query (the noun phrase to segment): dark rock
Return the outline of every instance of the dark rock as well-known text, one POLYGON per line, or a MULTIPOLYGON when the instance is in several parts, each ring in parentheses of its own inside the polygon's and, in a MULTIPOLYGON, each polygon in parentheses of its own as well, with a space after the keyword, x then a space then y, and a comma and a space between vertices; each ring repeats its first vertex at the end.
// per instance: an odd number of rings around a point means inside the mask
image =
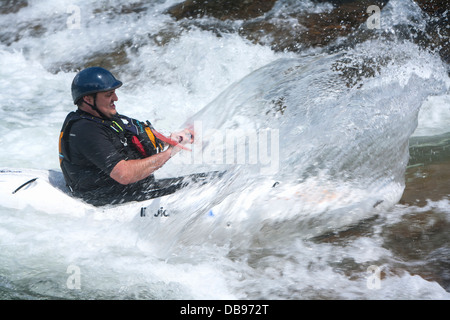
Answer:
POLYGON ((294 12, 285 14, 282 18, 271 14, 271 10, 276 2, 275 0, 219 0, 215 1, 201 0, 187 0, 170 8, 166 11, 177 20, 186 19, 193 20, 207 16, 216 18, 220 20, 245 20, 239 30, 240 34, 256 43, 270 45, 274 50, 279 51, 287 50, 292 51, 299 51, 306 47, 323 47, 340 37, 348 35, 366 21, 369 15, 366 11, 370 5, 377 5, 382 9, 388 0, 333 0, 329 1, 315 0, 316 3, 325 2, 333 4, 334 9, 329 12, 317 13, 294 12))
POLYGON ((139 2, 128 4, 124 4, 116 6, 112 6, 106 5, 100 8, 95 9, 93 12, 95 14, 101 14, 110 13, 115 15, 122 14, 129 14, 145 12, 147 9, 147 3, 144 1, 139 1, 139 2))
POLYGON ((438 51, 443 60, 447 63, 450 63, 450 46, 449 42, 450 34, 449 18, 450 12, 450 0, 414 0, 418 5, 430 18, 428 22, 426 32, 429 36, 427 41, 423 41, 427 47, 438 51))
POLYGON ((448 10, 450 10, 450 1, 448 0, 415 0, 415 1, 422 10, 428 14, 435 16, 443 17, 444 13, 447 12, 447 16, 446 18, 448 21, 448 10))
POLYGON ((41 20, 36 20, 32 21, 22 22, 17 24, 14 31, 3 31, 5 30, 0 31, 0 41, 4 44, 9 46, 14 42, 18 41, 23 38, 28 37, 39 37, 45 34, 47 30, 45 26, 45 22, 41 20))
POLYGON ((241 34, 258 43, 267 44, 267 39, 270 39, 272 48, 278 51, 286 50, 291 51, 298 51, 308 47, 322 47, 326 46, 340 37, 344 37, 352 33, 363 23, 368 19, 369 15, 366 9, 371 5, 377 5, 381 10, 388 1, 361 0, 363 1, 341 0, 343 1, 315 1, 318 2, 329 2, 333 3, 334 9, 328 12, 316 13, 298 13, 290 14, 283 20, 270 18, 258 20, 250 21, 244 24, 241 29, 241 34), (293 25, 292 20, 298 22, 293 25))
POLYGON ((220 20, 242 20, 251 19, 262 15, 272 9, 273 6, 277 0, 213 0, 215 1, 207 0, 187 0, 170 8, 166 11, 177 20, 185 18, 191 19, 192 18, 201 18, 205 16, 208 16, 216 18, 220 20))
POLYGON ((407 272, 412 275, 418 275, 428 281, 435 281, 448 291, 450 286, 449 261, 448 255, 450 249, 448 245, 450 238, 448 231, 450 224, 444 213, 437 210, 427 210, 425 211, 416 211, 412 214, 403 215, 401 221, 383 226, 381 232, 381 236, 383 240, 383 247, 387 248, 398 259, 390 267, 399 271, 406 268, 407 272))
POLYGON ((15 13, 19 11, 21 9, 28 6, 28 1, 26 0, 2 0, 1 3, 0 10, 0 14, 6 14, 15 13))
MULTIPOLYGON (((168 9, 168 13, 177 20, 187 19, 192 24, 211 31, 214 26, 196 23, 195 21, 206 16, 215 18, 221 21, 232 20, 244 20, 238 31, 241 35, 254 42, 265 45, 270 45, 274 51, 292 51, 296 52, 313 47, 329 47, 330 50, 339 49, 335 44, 336 40, 347 37, 344 45, 353 45, 371 37, 380 36, 375 32, 366 28, 361 31, 360 26, 365 23, 371 14, 367 13, 367 8, 372 5, 376 5, 382 10, 389 0, 313 0, 315 4, 328 3, 333 4, 333 9, 327 12, 315 13, 295 12, 288 12, 278 17, 272 10, 276 0, 219 0, 215 1, 201 0, 187 0, 168 9)), ((448 11, 450 7, 449 0, 442 1, 436 0, 414 0, 430 18, 426 30, 404 30, 401 25, 396 27, 397 34, 416 42, 422 46, 439 52, 444 61, 450 62, 448 11)), ((220 25, 214 27, 221 29, 220 25)))
POLYGON ((57 73, 61 71, 69 72, 78 71, 87 67, 100 66, 109 70, 114 73, 119 73, 120 67, 130 62, 129 58, 127 54, 127 49, 131 44, 130 42, 126 42, 118 45, 113 49, 111 51, 99 53, 95 53, 88 57, 86 57, 82 63, 78 62, 67 62, 61 65, 55 66, 49 70, 50 72, 57 73))
MULTIPOLYGON (((87 64, 99 64, 107 66, 118 66, 128 63, 127 51, 139 50, 138 46, 150 40, 162 46, 179 36, 183 29, 194 26, 216 33, 218 37, 227 32, 236 32, 255 43, 270 46, 273 50, 299 52, 307 48, 325 48, 330 52, 362 42, 368 39, 381 36, 380 34, 367 28, 360 28, 367 20, 371 14, 367 13, 367 8, 371 5, 376 5, 382 10, 389 0, 312 0, 315 4, 326 3, 332 4, 331 9, 320 13, 307 13, 303 9, 273 10, 277 0, 186 0, 171 7, 166 12, 174 18, 173 27, 168 24, 167 29, 145 35, 138 39, 124 41, 124 43, 117 44, 116 49, 103 53, 96 53, 86 59, 87 64), (211 17, 216 19, 201 19, 205 17, 211 17)), ((443 1, 415 0, 428 17, 425 30, 409 30, 407 26, 399 26, 396 35, 402 34, 424 47, 439 52, 443 60, 450 64, 449 31, 448 15, 449 0, 443 1)), ((3 44, 10 45, 24 37, 39 37, 46 33, 45 24, 40 20, 27 22, 17 26, 16 30, 0 32, 0 40, 3 44)), ((139 15, 148 9, 148 2, 144 0, 112 7, 106 5, 93 11, 96 16, 103 17, 131 14, 139 15)), ((29 5, 27 0, 4 0, 0 9, 0 14, 14 13, 29 5)), ((367 61, 367 65, 371 66, 364 75, 372 76, 376 71, 376 66, 379 61, 367 61)), ((77 69, 81 66, 68 62, 57 70, 77 69)), ((348 86, 353 86, 357 80, 353 79, 348 86)), ((341 66, 337 65, 335 70, 341 70, 341 66)))

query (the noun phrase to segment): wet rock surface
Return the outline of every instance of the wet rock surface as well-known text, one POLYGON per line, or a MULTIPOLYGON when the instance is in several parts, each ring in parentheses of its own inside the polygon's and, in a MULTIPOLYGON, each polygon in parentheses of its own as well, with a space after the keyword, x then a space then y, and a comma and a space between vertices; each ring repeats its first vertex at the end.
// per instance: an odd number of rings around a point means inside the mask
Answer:
POLYGON ((424 12, 428 15, 429 19, 426 32, 429 35, 427 45, 432 48, 438 50, 442 58, 446 63, 450 63, 450 26, 449 22, 450 8, 450 0, 439 1, 437 0, 432 1, 422 0, 414 0, 424 12))
POLYGON ((258 17, 271 10, 277 0, 220 0, 216 1, 202 0, 186 0, 168 9, 167 12, 177 20, 185 18, 192 19, 207 16, 216 18, 220 20, 229 20, 227 19, 238 20, 242 19, 245 20, 258 17))
MULTIPOLYGON (((372 37, 380 36, 373 28, 363 27, 374 14, 368 7, 375 5, 382 11, 389 0, 312 0, 312 6, 320 6, 320 10, 307 10, 298 4, 285 8, 276 0, 184 0, 167 9, 166 14, 173 18, 174 22, 187 29, 193 26, 215 32, 219 36, 224 32, 236 32, 255 43, 269 45, 273 50, 299 52, 308 48, 324 48, 329 51, 338 50, 344 46, 351 46, 372 37), (208 21, 204 18, 213 18, 217 21, 208 21)), ((415 0, 417 4, 423 11, 427 20, 426 29, 417 31, 417 36, 412 40, 427 48, 438 51, 445 62, 450 63, 448 10, 450 6, 448 1, 435 1, 415 0)), ((114 52, 105 52, 86 59, 86 65, 78 65, 68 62, 62 66, 53 68, 57 70, 78 69, 98 63, 105 63, 106 67, 119 66, 130 62, 125 49, 137 45, 130 40, 119 44, 114 52)), ((30 21, 26 23, 21 23, 14 34, 10 32, 0 32, 0 40, 3 44, 10 45, 24 37, 40 37, 46 29, 44 21, 30 21)), ((139 1, 132 4, 117 7, 105 5, 94 10, 91 19, 102 18, 119 14, 139 14, 146 11, 148 4, 144 1, 139 1)), ((8 0, 1 3, 0 14, 13 14, 28 6, 28 0, 8 0)), ((170 33, 163 41, 154 41, 159 45, 164 45, 178 35, 170 33)), ((162 38, 149 31, 148 39, 162 38)), ((401 34, 401 28, 395 32, 401 34)), ((168 25, 169 30, 173 27, 168 25)))
POLYGON ((270 17, 256 21, 250 21, 244 24, 240 33, 252 40, 265 44, 265 39, 270 39, 272 48, 278 51, 286 50, 291 51, 299 51, 305 48, 312 47, 325 47, 340 37, 344 37, 352 33, 360 27, 370 16, 367 12, 367 8, 371 5, 377 5, 380 9, 385 5, 386 1, 336 1, 331 10, 318 13, 306 13, 302 12, 285 15, 281 17, 270 17))
POLYGON ((0 10, 0 14, 4 14, 15 13, 19 11, 21 9, 29 5, 27 0, 3 0, 1 3, 0 10))
MULTIPOLYGON (((273 11, 276 1, 248 0, 244 1, 218 0, 213 2, 205 0, 187 0, 170 8, 167 12, 177 21, 186 19, 192 22, 206 16, 216 18, 222 21, 227 20, 244 20, 238 31, 241 35, 255 42, 270 46, 277 51, 287 50, 296 52, 311 47, 326 47, 338 39, 353 34, 351 41, 355 43, 365 40, 377 35, 372 31, 373 27, 361 28, 375 12, 369 9, 370 6, 377 6, 381 11, 389 0, 327 0, 314 0, 314 4, 328 4, 332 7, 322 12, 313 13, 302 10, 295 12, 287 12, 278 13, 273 11)), ((450 62, 448 14, 445 14, 450 7, 448 1, 434 1, 416 0, 417 5, 424 11, 427 18, 427 25, 426 30, 420 31, 415 40, 425 47, 438 50, 445 62, 450 62)))

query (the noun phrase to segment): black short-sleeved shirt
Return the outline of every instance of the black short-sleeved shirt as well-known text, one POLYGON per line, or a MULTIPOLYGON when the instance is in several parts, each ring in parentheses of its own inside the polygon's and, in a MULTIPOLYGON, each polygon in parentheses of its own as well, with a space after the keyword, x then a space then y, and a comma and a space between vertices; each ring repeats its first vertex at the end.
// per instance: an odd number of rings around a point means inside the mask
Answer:
MULTIPOLYGON (((119 203, 124 201, 128 201, 132 198, 138 200, 142 197, 141 193, 152 185, 154 181, 153 175, 143 180, 126 186, 120 184, 110 177, 110 174, 113 169, 121 160, 136 159, 142 158, 133 148, 131 144, 131 139, 122 133, 120 134, 107 125, 100 122, 82 118, 73 122, 66 135, 66 151, 64 156, 65 160, 61 162, 61 167, 68 185, 72 190, 74 195, 81 197, 88 202, 95 204, 119 203)), ((78 109, 77 114, 83 114, 78 109)))

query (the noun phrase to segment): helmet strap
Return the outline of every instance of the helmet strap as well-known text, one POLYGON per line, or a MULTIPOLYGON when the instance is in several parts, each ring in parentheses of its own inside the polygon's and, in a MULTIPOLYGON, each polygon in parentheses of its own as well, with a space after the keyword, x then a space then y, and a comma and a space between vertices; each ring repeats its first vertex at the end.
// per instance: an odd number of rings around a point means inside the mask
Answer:
POLYGON ((83 102, 89 106, 100 115, 100 117, 104 119, 108 119, 98 108, 96 104, 96 96, 94 96, 94 104, 91 104, 85 100, 84 99, 83 97, 83 102))

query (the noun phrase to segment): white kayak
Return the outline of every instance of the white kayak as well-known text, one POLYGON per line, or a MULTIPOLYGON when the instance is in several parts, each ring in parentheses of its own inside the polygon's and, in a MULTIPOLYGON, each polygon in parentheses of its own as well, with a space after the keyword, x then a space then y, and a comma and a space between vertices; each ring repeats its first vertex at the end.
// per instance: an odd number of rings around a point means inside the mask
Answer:
POLYGON ((0 170, 0 203, 4 207, 22 210, 27 208, 31 208, 51 214, 66 214, 74 216, 84 216, 88 214, 92 215, 95 219, 111 219, 123 221, 128 221, 138 217, 164 217, 168 216, 167 209, 164 204, 170 197, 176 195, 168 195, 148 200, 115 205, 96 207, 72 196, 67 188, 61 171, 53 170, 20 169, 8 168, 4 168, 0 170))
MULTIPOLYGON (((148 200, 96 207, 72 196, 67 188, 61 171, 53 170, 42 170, 5 168, 0 170, 0 205, 5 208, 24 210, 29 208, 51 214, 100 220, 112 220, 125 223, 139 220, 139 226, 171 226, 159 232, 177 232, 196 224, 196 230, 206 233, 214 233, 216 238, 229 239, 232 231, 238 234, 252 228, 265 228, 265 233, 272 229, 272 223, 280 223, 285 221, 295 229, 307 228, 302 233, 309 238, 356 223, 390 207, 397 200, 386 197, 381 199, 362 190, 340 185, 325 185, 313 181, 300 184, 281 184, 268 180, 263 180, 249 188, 240 188, 239 182, 234 185, 232 179, 225 179, 202 186, 185 187, 175 193, 148 200)), ((153 229, 154 234, 160 234, 153 229)))

